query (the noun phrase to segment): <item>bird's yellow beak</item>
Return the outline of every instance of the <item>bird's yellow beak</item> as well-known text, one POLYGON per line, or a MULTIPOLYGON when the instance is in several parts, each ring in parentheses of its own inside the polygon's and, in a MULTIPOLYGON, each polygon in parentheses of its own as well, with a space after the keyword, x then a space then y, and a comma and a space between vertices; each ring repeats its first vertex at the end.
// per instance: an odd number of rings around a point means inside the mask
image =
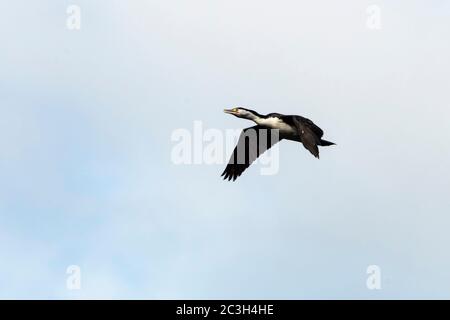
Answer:
POLYGON ((237 110, 235 109, 224 109, 224 112, 228 114, 236 115, 237 114, 237 110))

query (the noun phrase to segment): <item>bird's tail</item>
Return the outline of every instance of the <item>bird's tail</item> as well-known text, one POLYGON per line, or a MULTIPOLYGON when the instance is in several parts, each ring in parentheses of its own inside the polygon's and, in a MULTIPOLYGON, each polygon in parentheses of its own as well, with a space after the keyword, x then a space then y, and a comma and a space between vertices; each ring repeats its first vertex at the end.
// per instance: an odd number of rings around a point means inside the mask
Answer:
POLYGON ((321 139, 320 142, 321 144, 319 145, 324 146, 328 146, 335 145, 335 143, 325 140, 321 139))

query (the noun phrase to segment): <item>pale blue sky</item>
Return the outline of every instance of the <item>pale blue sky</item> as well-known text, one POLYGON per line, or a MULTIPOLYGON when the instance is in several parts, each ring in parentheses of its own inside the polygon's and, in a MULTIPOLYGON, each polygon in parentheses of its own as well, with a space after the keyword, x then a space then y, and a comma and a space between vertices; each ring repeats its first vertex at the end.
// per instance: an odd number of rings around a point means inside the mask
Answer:
POLYGON ((48 1, 0 0, 0 109, 0 298, 290 298, 450 298, 450 194, 450 61, 450 3, 446 1, 297 1, 124 1, 98 0, 48 1), (314 120, 338 146, 322 150, 319 162, 298 145, 289 142, 280 144, 280 172, 274 176, 261 176, 253 166, 235 184, 220 180, 223 165, 174 166, 171 162, 171 133, 178 128, 192 129, 194 120, 202 120, 205 128, 232 129, 247 127, 247 122, 222 114, 222 108, 241 104, 263 113, 275 112, 304 115, 314 120), (82 7, 82 26, 79 32, 66 29, 66 8, 70 3, 82 7), (372 292, 366 288, 366 267, 376 263, 382 270, 382 290, 372 292), (66 267, 75 264, 82 268, 82 291, 66 290, 66 267), (372 3, 381 7, 382 29, 374 32, 366 27, 366 7, 372 3))

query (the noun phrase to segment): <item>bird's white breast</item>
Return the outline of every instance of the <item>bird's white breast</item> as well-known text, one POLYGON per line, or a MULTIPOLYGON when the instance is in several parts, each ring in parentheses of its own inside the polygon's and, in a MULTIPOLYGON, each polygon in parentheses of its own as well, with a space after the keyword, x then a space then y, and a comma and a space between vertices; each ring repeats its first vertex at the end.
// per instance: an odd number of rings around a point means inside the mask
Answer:
POLYGON ((290 126, 277 117, 269 117, 271 118, 262 119, 258 119, 256 122, 260 125, 273 129, 279 129, 281 133, 290 134, 294 134, 295 130, 290 126))

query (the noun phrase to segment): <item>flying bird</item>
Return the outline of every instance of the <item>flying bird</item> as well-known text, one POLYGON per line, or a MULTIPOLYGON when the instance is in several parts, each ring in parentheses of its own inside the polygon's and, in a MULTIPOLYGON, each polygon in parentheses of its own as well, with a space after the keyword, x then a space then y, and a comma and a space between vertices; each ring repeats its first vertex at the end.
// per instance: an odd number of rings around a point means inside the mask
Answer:
POLYGON ((304 117, 296 115, 285 115, 277 113, 270 113, 266 115, 262 115, 254 111, 242 107, 238 107, 231 109, 225 109, 224 112, 240 118, 251 120, 257 125, 243 129, 236 146, 222 175, 226 179, 235 181, 258 157, 278 142, 284 139, 299 142, 315 157, 319 159, 319 151, 318 146, 328 146, 335 145, 335 143, 322 139, 324 132, 310 120, 304 117), (277 137, 267 133, 273 129, 277 130, 277 137), (257 138, 252 140, 252 137, 257 138))

